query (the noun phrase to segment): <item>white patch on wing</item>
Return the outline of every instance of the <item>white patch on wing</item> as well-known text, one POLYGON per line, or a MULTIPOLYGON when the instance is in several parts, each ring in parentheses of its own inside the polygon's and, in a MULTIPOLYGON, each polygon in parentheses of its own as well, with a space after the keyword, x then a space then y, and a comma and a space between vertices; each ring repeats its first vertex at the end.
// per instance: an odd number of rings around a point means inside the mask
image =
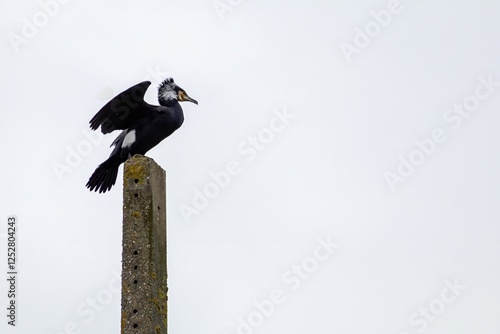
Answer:
POLYGON ((128 132, 127 133, 123 139, 122 148, 130 147, 133 143, 135 143, 136 138, 135 133, 136 133, 135 129, 128 132))

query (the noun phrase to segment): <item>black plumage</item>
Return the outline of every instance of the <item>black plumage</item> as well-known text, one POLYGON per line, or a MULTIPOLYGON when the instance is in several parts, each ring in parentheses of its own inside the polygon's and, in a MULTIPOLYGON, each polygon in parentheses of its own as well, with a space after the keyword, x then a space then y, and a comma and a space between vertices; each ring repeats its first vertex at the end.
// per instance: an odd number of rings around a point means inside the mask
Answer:
POLYGON ((123 130, 113 142, 114 149, 108 159, 99 165, 86 184, 90 191, 106 192, 115 184, 119 166, 129 158, 136 154, 143 155, 180 127, 184 120, 184 113, 178 101, 187 101, 198 104, 196 100, 189 97, 183 89, 176 85, 171 77, 162 82, 158 88, 158 98, 160 106, 151 105, 144 101, 144 95, 151 82, 145 81, 135 85, 119 94, 106 104, 89 122, 92 130, 97 130, 100 126, 102 133, 106 134, 116 130, 123 130))

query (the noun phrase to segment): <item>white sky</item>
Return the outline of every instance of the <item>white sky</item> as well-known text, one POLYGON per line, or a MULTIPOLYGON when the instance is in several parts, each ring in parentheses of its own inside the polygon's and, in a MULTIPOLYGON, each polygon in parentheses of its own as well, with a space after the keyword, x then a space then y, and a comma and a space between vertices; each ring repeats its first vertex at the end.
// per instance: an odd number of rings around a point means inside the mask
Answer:
POLYGON ((84 185, 96 166, 108 157, 114 134, 87 140, 88 121, 110 97, 145 79, 154 81, 146 100, 155 104, 157 81, 171 75, 200 105, 183 104, 186 120, 182 128, 147 154, 167 171, 169 301, 169 332, 178 333, 232 334, 237 333, 396 333, 499 333, 500 294, 499 159, 500 58, 498 2, 494 1, 365 1, 266 1, 260 0, 104 2, 72 0, 55 8, 50 0, 3 2, 0 9, 2 118, 0 125, 1 184, 0 201, 0 267, 5 273, 7 216, 14 213, 19 219, 19 270, 18 327, 7 326, 7 281, 0 280, 1 333, 118 333, 120 329, 120 295, 113 292, 121 269, 121 170, 116 187, 104 195, 89 192, 84 185), (226 169, 228 162, 240 168, 206 205, 188 218, 181 213, 212 180, 210 175, 226 169), (273 298, 274 311, 259 311, 254 303, 273 298), (318 248, 319 240, 338 244, 331 254, 318 248), (70 151, 84 150, 80 160, 66 161, 70 151), (232 9, 218 14, 213 3, 225 4, 232 9), (307 266, 308 274, 291 271, 294 265, 307 266), (357 42, 358 50, 347 58, 342 49, 353 48, 357 42), (259 150, 253 148, 251 137, 260 135, 259 150), (58 175, 53 167, 66 165, 69 171, 58 175), (419 164, 411 171, 401 159, 419 164), (276 113, 290 115, 286 121, 275 119, 276 113), (461 117, 453 107, 465 103, 461 117), (397 177, 398 167, 412 174, 397 177), (425 143, 426 156, 414 142, 425 143), (390 172, 394 181, 392 188, 385 178, 390 172), (43 13, 43 6, 54 12, 51 17, 43 13), (38 32, 27 28, 35 20, 38 32), (367 28, 372 37, 359 36, 367 28), (95 311, 88 303, 96 298, 95 311))

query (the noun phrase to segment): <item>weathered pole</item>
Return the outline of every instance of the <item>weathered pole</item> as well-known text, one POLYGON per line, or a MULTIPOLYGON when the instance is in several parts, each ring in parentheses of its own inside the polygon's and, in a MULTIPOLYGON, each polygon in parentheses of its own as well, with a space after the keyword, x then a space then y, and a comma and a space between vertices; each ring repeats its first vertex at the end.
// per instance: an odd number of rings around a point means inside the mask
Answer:
POLYGON ((123 199, 122 299, 121 303, 122 311, 121 334, 167 334, 167 272, 166 249, 166 172, 151 159, 140 155, 137 155, 125 162, 124 172, 123 199))

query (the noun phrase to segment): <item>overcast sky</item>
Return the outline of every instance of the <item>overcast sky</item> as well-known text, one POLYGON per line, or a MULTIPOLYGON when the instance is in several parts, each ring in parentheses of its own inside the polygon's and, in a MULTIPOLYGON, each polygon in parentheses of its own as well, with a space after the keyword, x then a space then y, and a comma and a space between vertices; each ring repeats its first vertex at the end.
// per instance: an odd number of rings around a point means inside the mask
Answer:
POLYGON ((156 84, 170 75, 200 105, 184 104, 185 122, 179 130, 147 154, 167 171, 169 306, 170 333, 242 334, 299 333, 407 334, 424 333, 498 333, 500 300, 500 192, 499 127, 500 91, 500 3, 491 0, 471 1, 279 1, 247 0, 163 1, 30 0, 2 2, 0 8, 2 119, 0 126, 1 183, 0 202, 0 267, 7 276, 7 216, 18 215, 18 291, 17 328, 7 325, 7 280, 0 280, 1 333, 119 333, 120 309, 122 167, 115 187, 107 194, 90 193, 84 186, 94 169, 111 154, 109 146, 117 134, 102 135, 87 128, 89 120, 112 96, 145 79, 153 82, 145 97, 149 103, 157 103, 156 84))

